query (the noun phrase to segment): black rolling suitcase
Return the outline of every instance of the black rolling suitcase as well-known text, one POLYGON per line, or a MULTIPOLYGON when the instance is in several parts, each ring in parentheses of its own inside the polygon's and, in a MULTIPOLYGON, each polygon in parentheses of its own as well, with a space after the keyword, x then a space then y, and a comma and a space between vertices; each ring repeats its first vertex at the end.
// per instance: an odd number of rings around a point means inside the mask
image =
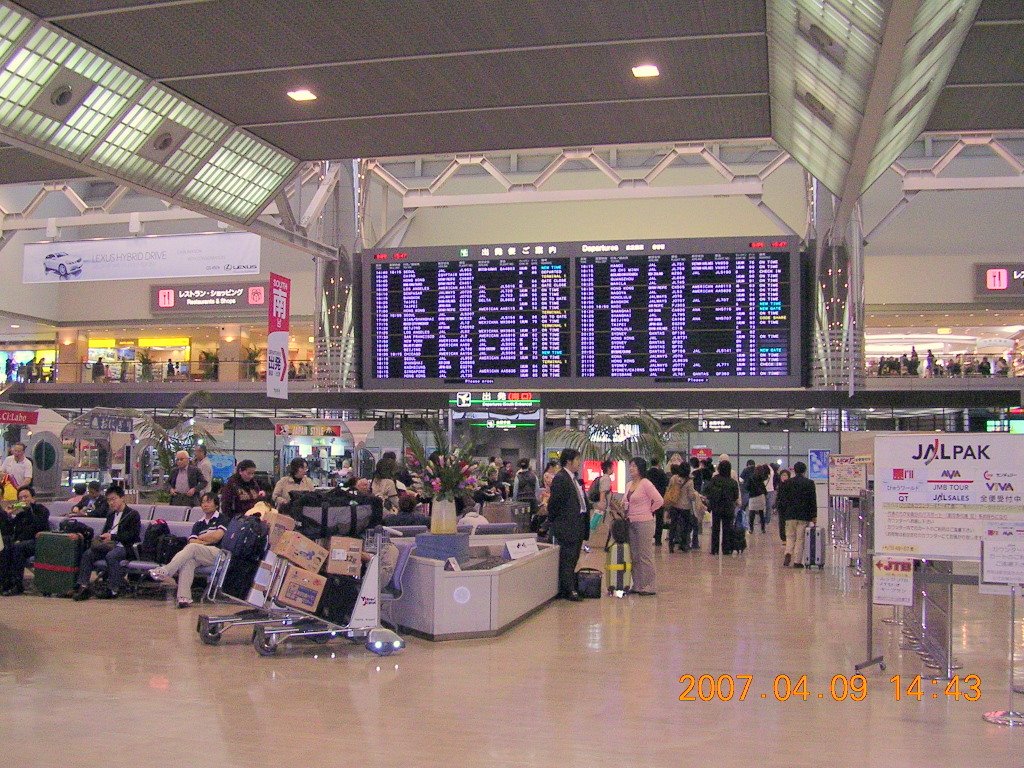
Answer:
POLYGON ((582 598, 600 598, 602 593, 602 574, 600 570, 592 568, 582 568, 576 572, 577 591, 582 598))

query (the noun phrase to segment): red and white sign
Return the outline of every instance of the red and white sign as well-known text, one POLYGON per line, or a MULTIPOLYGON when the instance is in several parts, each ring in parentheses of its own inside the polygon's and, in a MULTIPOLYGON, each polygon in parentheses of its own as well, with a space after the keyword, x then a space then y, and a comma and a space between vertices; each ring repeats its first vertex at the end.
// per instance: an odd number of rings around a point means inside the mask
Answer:
POLYGON ((709 447, 697 447, 691 448, 690 453, 691 457, 694 457, 701 461, 708 459, 712 459, 714 455, 713 450, 709 447))
POLYGON ((38 422, 38 411, 0 409, 0 424, 27 425, 36 425, 38 422))
POLYGON ((290 279, 271 273, 269 283, 268 321, 267 372, 266 380, 268 397, 283 399, 288 398, 288 356, 290 317, 290 279))

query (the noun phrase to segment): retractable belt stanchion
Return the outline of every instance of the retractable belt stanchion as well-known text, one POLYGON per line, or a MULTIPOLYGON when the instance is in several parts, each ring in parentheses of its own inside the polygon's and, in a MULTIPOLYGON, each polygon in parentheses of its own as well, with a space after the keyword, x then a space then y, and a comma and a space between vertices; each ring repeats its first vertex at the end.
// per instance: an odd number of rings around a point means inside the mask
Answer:
POLYGON ((1010 644, 1009 667, 1009 682, 1008 709, 988 712, 982 716, 985 721, 995 724, 1013 727, 1018 726, 1024 726, 1024 713, 1014 710, 1014 694, 1016 690, 1014 684, 1014 676, 1016 656, 1015 651, 1015 638, 1017 586, 1011 584, 1010 601, 1009 640, 1010 644))

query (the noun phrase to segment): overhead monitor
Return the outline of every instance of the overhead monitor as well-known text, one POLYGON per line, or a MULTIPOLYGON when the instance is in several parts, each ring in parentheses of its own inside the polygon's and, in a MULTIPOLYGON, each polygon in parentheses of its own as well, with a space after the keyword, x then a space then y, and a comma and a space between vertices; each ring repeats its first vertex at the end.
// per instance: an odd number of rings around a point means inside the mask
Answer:
POLYGON ((529 387, 533 389, 799 386, 800 380, 798 241, 794 238, 746 238, 705 240, 660 240, 520 243, 482 246, 446 246, 410 249, 378 249, 364 254, 362 269, 364 334, 363 384, 370 389, 449 389, 454 386, 529 387))

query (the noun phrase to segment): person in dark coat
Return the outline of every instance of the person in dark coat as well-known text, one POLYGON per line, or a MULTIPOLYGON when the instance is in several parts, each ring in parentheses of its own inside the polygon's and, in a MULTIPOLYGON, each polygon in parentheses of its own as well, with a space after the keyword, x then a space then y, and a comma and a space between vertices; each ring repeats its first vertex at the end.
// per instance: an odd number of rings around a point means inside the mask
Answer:
POLYGON ((242 515, 249 511, 258 501, 265 499, 267 495, 255 479, 256 465, 254 461, 247 459, 238 462, 235 471, 229 478, 222 490, 221 497, 221 512, 225 525, 235 516, 242 515))
POLYGON ((36 502, 32 486, 23 486, 18 491, 18 502, 15 507, 13 516, 0 510, 0 516, 5 517, 4 548, 0 553, 0 586, 3 596, 21 595, 24 591, 24 571, 27 560, 35 554, 36 542, 36 534, 49 531, 49 511, 45 506, 36 502))
POLYGON ((175 453, 175 465, 169 473, 168 482, 170 494, 170 501, 171 505, 192 507, 199 505, 200 493, 206 482, 204 477, 197 467, 191 464, 188 451, 180 450, 175 453))
MULTIPOLYGON (((660 460, 652 457, 650 466, 646 473, 646 477, 655 487, 659 494, 663 497, 668 488, 669 478, 665 471, 660 467, 660 460)), ((654 541, 654 546, 662 546, 662 534, 665 529, 665 513, 664 506, 654 511, 655 522, 654 541)))
POLYGON ((815 483, 806 477, 807 468, 805 462, 797 462, 794 466, 794 477, 783 484, 778 493, 777 504, 780 514, 786 520, 786 546, 783 567, 803 568, 803 551, 805 531, 809 523, 817 518, 817 496, 815 483))
POLYGON ((712 529, 711 554, 718 554, 720 543, 725 554, 730 554, 732 550, 731 539, 735 516, 740 497, 738 481, 732 477, 732 465, 727 459, 719 463, 717 473, 703 485, 703 495, 707 498, 712 516, 712 529))
POLYGON ((589 514, 587 500, 577 474, 581 465, 580 453, 574 449, 566 448, 560 454, 560 469, 553 478, 548 501, 548 524, 555 543, 559 546, 559 597, 576 602, 582 600, 576 589, 575 572, 582 545, 589 535, 589 514))
POLYGON ((135 546, 141 539, 141 518, 138 512, 126 505, 123 488, 112 485, 105 491, 109 512, 100 535, 94 538, 91 547, 83 553, 78 575, 77 586, 72 599, 79 601, 88 599, 91 595, 89 583, 96 560, 105 560, 107 565, 107 587, 98 597, 102 599, 116 598, 123 584, 125 572, 122 562, 132 558, 135 546))

